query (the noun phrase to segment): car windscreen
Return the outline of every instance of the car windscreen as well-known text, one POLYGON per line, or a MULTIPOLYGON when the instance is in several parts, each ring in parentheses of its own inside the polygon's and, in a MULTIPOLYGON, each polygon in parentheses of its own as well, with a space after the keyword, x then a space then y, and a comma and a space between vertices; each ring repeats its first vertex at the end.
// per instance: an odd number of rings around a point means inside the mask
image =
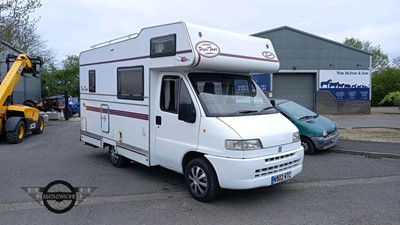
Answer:
POLYGON ((276 113, 276 110, 272 106, 268 99, 259 87, 253 81, 250 76, 230 74, 208 73, 190 73, 189 78, 193 86, 207 116, 223 117, 234 116, 257 115, 271 113, 276 113))
POLYGON ((303 119, 314 118, 318 116, 316 113, 292 101, 286 100, 282 101, 277 101, 276 107, 280 110, 287 114, 289 116, 299 120, 303 119))

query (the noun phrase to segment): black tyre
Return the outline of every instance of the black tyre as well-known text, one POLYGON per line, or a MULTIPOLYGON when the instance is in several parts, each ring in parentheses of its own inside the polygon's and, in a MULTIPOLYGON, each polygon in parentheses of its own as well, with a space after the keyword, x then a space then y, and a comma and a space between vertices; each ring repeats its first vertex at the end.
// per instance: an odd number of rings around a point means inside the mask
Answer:
POLYGON ((315 147, 311 140, 310 139, 305 137, 301 137, 301 145, 303 146, 305 154, 311 155, 315 153, 315 147))
POLYGON ((26 131, 26 127, 24 121, 20 120, 17 124, 17 125, 14 131, 11 131, 7 132, 7 141, 12 144, 15 144, 20 143, 23 141, 26 131))
POLYGON ((36 108, 36 105, 34 101, 32 100, 27 100, 23 102, 23 105, 28 106, 34 108, 36 108))
POLYGON ((118 168, 126 166, 129 162, 130 161, 126 158, 118 154, 114 146, 109 146, 109 158, 111 163, 114 167, 118 167, 118 168))
POLYGON ((44 128, 44 120, 42 116, 39 116, 39 118, 37 122, 36 123, 36 127, 32 132, 32 134, 36 135, 37 134, 41 134, 43 132, 44 128))
POLYGON ((191 160, 186 167, 185 172, 185 179, 187 187, 192 197, 197 200, 203 202, 208 202, 214 199, 218 196, 220 192, 220 188, 217 176, 215 171, 211 163, 204 158, 196 158, 191 160))

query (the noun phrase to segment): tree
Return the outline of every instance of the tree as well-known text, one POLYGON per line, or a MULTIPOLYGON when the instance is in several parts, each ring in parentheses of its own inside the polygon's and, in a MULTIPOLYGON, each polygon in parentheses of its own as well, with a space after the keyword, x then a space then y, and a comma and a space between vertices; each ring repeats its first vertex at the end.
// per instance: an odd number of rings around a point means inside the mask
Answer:
MULTIPOLYGON (((387 68, 377 72, 376 73, 372 78, 372 99, 371 104, 375 106, 379 105, 383 98, 384 99, 387 94, 391 92, 395 92, 400 90, 400 69, 394 68, 387 68)), ((381 103, 383 104, 381 105, 386 105, 391 102, 386 101, 381 103)))
POLYGON ((389 92, 379 104, 380 105, 391 104, 395 106, 399 106, 399 110, 400 108, 400 91, 395 91, 397 92, 389 92))
POLYGON ((42 85, 42 93, 43 97, 46 97, 54 95, 60 95, 64 94, 64 91, 68 91, 71 96, 79 96, 79 57, 75 55, 69 55, 66 59, 62 61, 62 68, 60 69, 57 68, 54 63, 50 63, 41 73, 42 85))
POLYGON ((400 69, 400 56, 398 56, 398 57, 393 59, 392 63, 394 68, 396 68, 400 69))
POLYGON ((371 68, 372 66, 372 72, 376 72, 384 69, 388 67, 389 67, 389 60, 388 55, 381 50, 380 45, 374 46, 371 42, 367 41, 360 41, 359 39, 355 38, 345 38, 344 42, 343 43, 350 46, 366 51, 372 53, 372 63, 371 68))
MULTIPOLYGON (((55 55, 54 51, 46 47, 46 41, 38 33, 36 29, 36 25, 39 20, 38 18, 31 19, 30 15, 37 9, 41 7, 41 0, 0 0, 0 39, 8 43, 12 46, 31 56, 39 56, 44 57, 46 63, 47 62, 53 59, 55 55)), ((4 50, 4 46, 0 46, 0 52, 4 50)))

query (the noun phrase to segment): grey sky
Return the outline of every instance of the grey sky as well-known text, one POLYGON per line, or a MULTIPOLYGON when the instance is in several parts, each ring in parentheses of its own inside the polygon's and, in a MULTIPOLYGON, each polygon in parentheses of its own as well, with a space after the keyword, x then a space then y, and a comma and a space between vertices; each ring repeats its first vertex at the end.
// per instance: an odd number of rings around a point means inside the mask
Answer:
POLYGON ((246 34, 251 34, 283 26, 288 26, 342 43, 345 37, 353 37, 363 40, 369 40, 375 45, 380 45, 383 51, 389 54, 389 59, 400 56, 400 0, 348 0, 323 1, 319 0, 243 0, 42 0, 42 6, 35 14, 41 17, 37 29, 48 42, 49 47, 55 48, 59 60, 64 59, 67 54, 77 54, 88 49, 92 45, 132 33, 139 32, 141 28, 161 24, 180 21, 246 34))

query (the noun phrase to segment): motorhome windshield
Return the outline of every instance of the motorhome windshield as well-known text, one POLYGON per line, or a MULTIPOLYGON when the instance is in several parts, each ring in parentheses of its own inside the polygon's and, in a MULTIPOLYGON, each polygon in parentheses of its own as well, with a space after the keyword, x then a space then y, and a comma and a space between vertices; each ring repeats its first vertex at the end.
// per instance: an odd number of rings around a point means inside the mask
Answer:
POLYGON ((205 73, 189 73, 189 78, 197 94, 207 116, 219 117, 240 116, 265 114, 272 113, 276 113, 276 111, 262 91, 253 81, 250 76, 227 74, 205 73))

